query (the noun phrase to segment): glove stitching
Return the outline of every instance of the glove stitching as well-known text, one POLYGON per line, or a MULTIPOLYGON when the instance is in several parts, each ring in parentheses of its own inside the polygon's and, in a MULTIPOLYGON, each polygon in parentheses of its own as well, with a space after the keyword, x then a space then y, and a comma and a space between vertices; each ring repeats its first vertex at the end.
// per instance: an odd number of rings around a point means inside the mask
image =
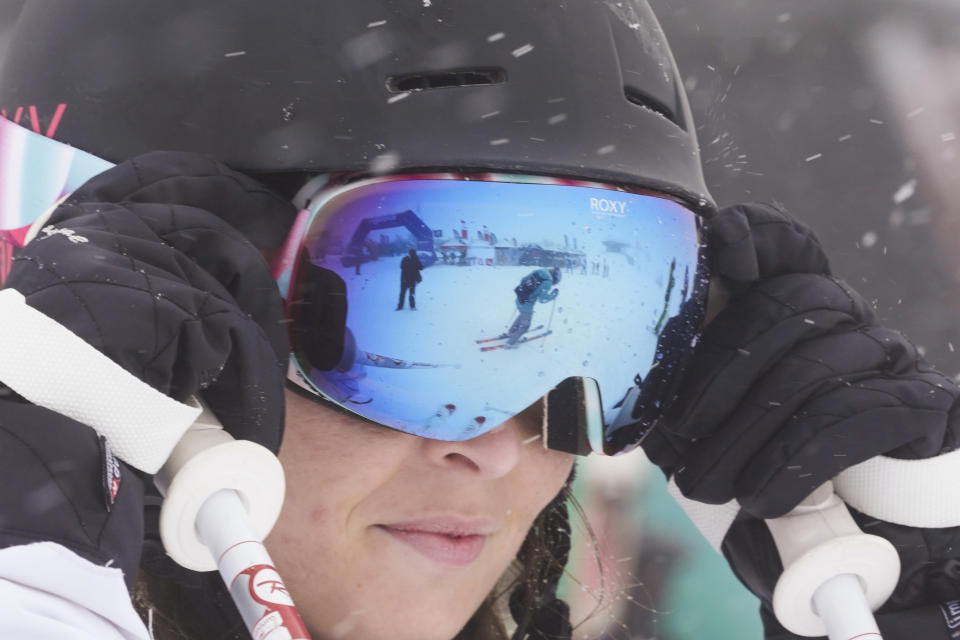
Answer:
MULTIPOLYGON (((915 365, 914 371, 919 375, 910 379, 914 382, 921 383, 931 388, 931 391, 938 390, 947 394, 952 398, 951 409, 957 402, 960 396, 951 381, 936 370, 930 371, 921 371, 918 366, 922 359, 912 343, 906 342, 912 350, 912 358, 915 365), (927 379, 929 375, 939 376, 947 384, 935 383, 927 379)), ((867 326, 859 330, 861 334, 873 341, 881 348, 887 357, 886 360, 889 366, 890 360, 885 344, 868 330, 874 327, 867 326)), ((898 379, 902 377, 897 374, 882 376, 886 379, 898 379)), ((905 336, 897 332, 898 335, 906 340, 905 336)), ((947 410, 948 416, 950 410, 947 410)))
MULTIPOLYGON (((795 466, 790 463, 796 460, 796 455, 790 455, 784 462, 756 491, 752 492, 752 496, 760 496, 766 493, 771 484, 775 483, 789 471, 788 467, 795 466)), ((802 452, 811 441, 822 436, 831 429, 836 428, 838 424, 851 418, 858 414, 847 416, 840 416, 838 421, 825 425, 800 442, 800 446, 796 448, 796 453, 802 452)), ((883 455, 885 452, 878 452, 863 459, 846 465, 843 469, 848 468, 878 455, 883 455)), ((943 413, 942 411, 917 407, 909 407, 925 413, 943 413)), ((798 504, 807 495, 799 496, 798 504)), ((831 478, 827 477, 822 479, 820 484, 831 478)), ((882 407, 881 410, 900 407, 882 407)), ((896 446, 904 446, 908 441, 896 446)), ((834 417, 829 414, 822 414, 828 417, 834 417)), ((813 478, 819 480, 814 473, 813 478)), ((791 418, 795 417, 799 414, 794 414, 791 418)), ((791 508, 797 505, 791 505, 791 508)))
MULTIPOLYGON (((122 236, 101 209, 97 208, 94 213, 101 223, 104 229, 112 234, 119 254, 127 258, 131 272, 141 274, 151 298, 154 320, 152 324, 154 350, 159 343, 158 322, 159 313, 157 293, 154 289, 150 276, 145 269, 137 270, 137 260, 129 252, 127 245, 121 241, 122 236)), ((142 217, 128 207, 120 205, 131 217, 150 230, 151 234, 156 238, 156 235, 142 217)), ((140 175, 135 163, 132 163, 135 173, 140 181, 140 175)), ((141 369, 141 380, 145 377, 146 369, 141 369)))
MULTIPOLYGON (((861 306, 851 293, 848 285, 843 280, 832 275, 825 275, 826 278, 835 284, 846 297, 850 303, 851 314, 856 317, 855 310, 861 306)), ((870 318, 872 320, 873 313, 869 306, 865 300, 860 300, 865 303, 865 305, 870 318)), ((863 324, 868 324, 865 320, 863 324)))
MULTIPOLYGON (((815 412, 801 409, 792 415, 791 419, 801 416, 814 419, 819 418, 834 418, 834 422, 824 425, 818 430, 802 441, 797 449, 798 454, 812 439, 819 437, 828 430, 836 426, 837 422, 847 420, 857 415, 859 411, 848 414, 838 414, 830 412, 815 412)), ((872 387, 858 386, 858 390, 862 392, 879 394, 888 397, 895 404, 875 409, 882 410, 893 408, 902 408, 928 413, 949 415, 948 411, 912 403, 887 390, 872 387)), ((845 375, 869 375, 871 380, 884 380, 893 382, 902 379, 898 376, 885 375, 879 373, 871 375, 869 371, 851 372, 845 375)), ((774 482, 784 469, 780 469, 759 489, 758 495, 766 490, 770 483, 774 482)), ((893 449, 906 445, 916 438, 911 438, 893 447, 893 449)), ((939 387, 922 379, 915 380, 934 388, 939 387)), ((785 466, 789 466, 794 457, 792 456, 785 461, 785 466)), ((764 414, 753 423, 751 427, 768 415, 764 414)), ((879 452, 873 455, 882 455, 887 452, 879 452)), ((729 447, 724 450, 724 456, 729 449, 729 447)), ((819 385, 823 380, 814 382, 819 385)))
MULTIPOLYGON (((711 389, 715 384, 717 379, 727 375, 727 370, 733 361, 742 356, 740 348, 716 342, 706 335, 701 345, 714 347, 728 352, 721 365, 712 367, 713 373, 700 387, 701 390, 711 389)), ((781 302, 775 298, 770 299, 795 312, 779 320, 774 325, 766 327, 761 333, 750 336, 749 341, 741 349, 751 351, 751 346, 768 335, 770 331, 788 322, 792 322, 804 314, 826 311, 841 314, 846 312, 830 307, 820 307, 798 311, 796 307, 781 302)), ((686 421, 688 416, 699 410, 700 404, 706 400, 707 391, 701 391, 693 402, 681 413, 681 417, 676 421, 681 423, 686 421)), ((794 347, 812 339, 828 334, 833 331, 835 327, 828 330, 820 326, 812 325, 811 332, 794 342, 794 347)), ((751 386, 768 371, 772 364, 768 364, 755 372, 754 376, 749 380, 751 386)))
MULTIPOLYGON (((85 279, 70 280, 54 282, 31 289, 29 296, 46 291, 55 287, 62 286, 66 286, 69 290, 73 286, 78 284, 89 285, 98 285, 106 287, 113 287, 121 289, 129 290, 146 295, 156 296, 151 291, 139 287, 135 285, 116 282, 106 282, 101 280, 85 279)), ((194 313, 187 307, 171 297, 166 295, 162 295, 160 300, 174 306, 185 314, 193 317, 194 313)), ((206 292, 207 296, 218 300, 220 299, 206 292)), ((31 260, 35 260, 31 257, 24 257, 21 259, 31 260)), ((83 298, 79 298, 81 302, 83 298)), ((74 293, 75 296, 79 295, 74 293)))
MULTIPOLYGON (((195 311, 189 311, 180 305, 177 305, 188 317, 181 320, 176 331, 172 332, 169 340, 163 346, 158 348, 150 359, 145 362, 144 371, 150 368, 154 363, 183 333, 183 327, 187 322, 196 321, 202 321, 221 313, 238 313, 238 309, 219 309, 203 315, 204 309, 214 297, 209 291, 205 291, 203 299, 195 311)), ((164 298, 172 303, 174 301, 164 298)))
MULTIPOLYGON (((787 301, 777 297, 772 293, 758 287, 754 291, 759 295, 773 302, 777 303, 779 306, 784 307, 796 312, 798 308, 798 306, 787 301)), ((818 311, 819 309, 813 309, 818 311)))
MULTIPOLYGON (((144 371, 148 370, 153 364, 160 357, 179 340, 179 338, 184 332, 185 325, 196 322, 201 324, 206 320, 217 315, 226 314, 235 315, 248 322, 252 321, 247 315, 237 308, 229 308, 227 309, 216 309, 204 315, 194 315, 181 320, 176 331, 172 332, 169 340, 145 363, 144 371)), ((254 322, 259 339, 270 344, 265 332, 258 323, 254 322)), ((221 360, 217 371, 222 371, 233 352, 229 352, 221 360)), ((215 378, 205 382, 209 384, 215 382, 215 378)), ((209 300, 213 297, 208 295, 204 300, 209 300)), ((269 350, 273 355, 272 346, 269 350)))
MULTIPOLYGON (((737 447, 742 438, 755 429, 757 424, 770 417, 769 404, 758 404, 745 398, 743 402, 754 408, 769 409, 740 430, 736 437, 723 448, 712 464, 701 471, 688 485, 692 487, 702 484, 705 478, 711 475, 726 459, 729 452, 737 447)), ((912 404, 886 390, 859 386, 860 391, 873 392, 887 396, 895 402, 895 408, 905 408, 925 412, 948 414, 946 411, 925 406, 912 404)), ((790 420, 801 416, 809 418, 825 417, 846 420, 854 416, 856 412, 850 415, 804 411, 802 407, 786 419, 790 420)), ((818 437, 826 430, 835 426, 836 422, 823 426, 800 443, 798 451, 806 446, 811 439, 818 437)), ((781 471, 778 470, 760 489, 757 494, 762 493, 781 471)), ((872 375, 871 379, 897 380, 896 376, 872 375)), ((799 356, 789 356, 790 358, 803 359, 823 366, 829 370, 834 371, 822 363, 799 356)), ((824 383, 823 378, 804 385, 805 388, 814 387, 824 383)), ((776 433, 767 438, 766 443, 758 448, 763 448, 776 433)), ((851 372, 846 375, 853 375, 870 372, 851 372)), ((912 439, 893 447, 896 448, 912 441, 912 439)), ((793 458, 787 459, 787 467, 793 458)), ((804 402, 809 402, 809 396, 804 402)), ((880 407, 884 409, 893 407, 880 407)))
MULTIPOLYGON (((884 395, 895 402, 891 405, 874 407, 870 410, 884 410, 894 408, 899 409, 903 408, 925 412, 937 413, 948 415, 948 411, 943 409, 909 403, 906 399, 900 397, 884 389, 869 387, 860 386, 856 387, 859 391, 884 395)), ((858 409, 849 414, 837 414, 829 412, 816 412, 806 411, 802 412, 804 416, 817 417, 834 417, 842 419, 847 419, 864 412, 858 409)), ((880 375, 871 378, 890 381, 896 381, 900 378, 880 375)))
POLYGON ((24 293, 25 297, 32 297, 37 294, 53 287, 60 285, 66 287, 68 291, 85 313, 93 326, 98 340, 101 344, 105 343, 102 328, 95 318, 91 310, 87 305, 83 298, 73 289, 71 281, 62 276, 53 265, 46 264, 42 263, 33 256, 26 255, 22 255, 14 259, 25 260, 34 264, 38 270, 46 270, 59 280, 57 282, 48 284, 31 290, 29 294, 24 293))
POLYGON ((732 246, 738 244, 755 235, 755 230, 765 227, 777 225, 785 227, 801 236, 805 239, 813 241, 816 246, 821 247, 819 239, 811 229, 801 226, 789 220, 781 219, 775 220, 767 220, 755 222, 751 221, 747 221, 748 226, 740 236, 729 238, 724 238, 722 242, 715 242, 715 246, 722 247, 732 246))

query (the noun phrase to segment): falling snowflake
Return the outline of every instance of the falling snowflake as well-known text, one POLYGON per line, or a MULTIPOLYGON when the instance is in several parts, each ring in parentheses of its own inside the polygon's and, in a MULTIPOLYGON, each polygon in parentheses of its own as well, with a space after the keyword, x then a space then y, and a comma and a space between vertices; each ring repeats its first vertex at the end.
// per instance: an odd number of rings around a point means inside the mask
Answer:
POLYGON ((917 179, 912 179, 899 187, 892 197, 895 203, 900 204, 912 197, 915 193, 917 183, 917 179))

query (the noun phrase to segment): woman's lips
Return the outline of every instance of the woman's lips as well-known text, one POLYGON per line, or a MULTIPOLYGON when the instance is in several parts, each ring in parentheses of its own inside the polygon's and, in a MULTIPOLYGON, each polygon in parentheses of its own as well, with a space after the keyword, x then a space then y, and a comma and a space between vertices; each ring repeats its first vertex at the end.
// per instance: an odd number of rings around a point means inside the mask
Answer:
POLYGON ((452 567, 464 567, 470 565, 480 555, 489 534, 493 532, 493 526, 483 522, 468 523, 460 520, 442 519, 431 519, 382 525, 378 526, 389 534, 435 562, 452 567))

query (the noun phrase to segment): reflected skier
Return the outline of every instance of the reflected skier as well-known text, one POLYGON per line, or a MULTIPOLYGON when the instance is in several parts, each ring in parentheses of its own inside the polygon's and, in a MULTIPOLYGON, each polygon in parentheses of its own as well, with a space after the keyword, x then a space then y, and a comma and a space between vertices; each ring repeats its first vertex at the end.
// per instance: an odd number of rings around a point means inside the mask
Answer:
POLYGON ((423 266, 415 250, 411 248, 406 256, 402 260, 400 266, 401 271, 400 294, 396 310, 402 310, 404 305, 404 299, 405 295, 409 290, 409 305, 411 310, 415 310, 415 290, 417 283, 422 281, 421 271, 423 266))
POLYGON ((555 300, 559 293, 558 289, 554 288, 561 280, 561 269, 555 266, 550 269, 543 268, 533 271, 523 278, 518 286, 514 289, 516 296, 516 304, 519 314, 507 333, 508 337, 507 345, 515 345, 525 332, 529 330, 536 302, 546 303, 555 300))

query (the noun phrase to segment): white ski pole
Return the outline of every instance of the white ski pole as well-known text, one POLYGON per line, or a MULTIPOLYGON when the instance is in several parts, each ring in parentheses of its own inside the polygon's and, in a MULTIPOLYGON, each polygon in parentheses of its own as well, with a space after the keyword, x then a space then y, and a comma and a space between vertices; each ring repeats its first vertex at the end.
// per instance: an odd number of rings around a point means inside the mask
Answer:
POLYGON ((204 412, 183 436, 154 480, 164 497, 160 518, 160 532, 166 552, 180 565, 196 571, 219 570, 254 640, 309 640, 309 635, 262 541, 274 524, 279 513, 285 489, 283 470, 277 458, 266 448, 249 441, 235 440, 225 432, 213 414, 204 407, 204 412))
POLYGON ((857 526, 843 502, 834 494, 832 484, 828 481, 811 494, 795 509, 783 517, 766 521, 784 565, 784 571, 778 581, 773 594, 773 609, 781 624, 793 633, 809 637, 828 636, 830 640, 878 640, 882 638, 872 613, 887 600, 896 586, 900 569, 899 556, 891 543, 883 538, 863 533, 857 526))
POLYGON ((219 568, 255 640, 305 640, 308 635, 262 543, 279 516, 285 489, 284 472, 277 458, 266 448, 253 442, 233 439, 210 412, 204 409, 184 434, 183 427, 203 406, 195 400, 187 404, 177 403, 136 378, 61 324, 26 304, 24 296, 13 288, 0 291, 0 335, 4 357, 0 361, 0 380, 30 401, 94 427, 129 465, 149 473, 156 471, 154 481, 164 498, 160 519, 160 533, 167 553, 182 566, 199 572, 219 568), (73 366, 50 372, 33 364, 50 361, 70 362, 73 366), (182 436, 162 466, 163 457, 180 432, 182 436))

